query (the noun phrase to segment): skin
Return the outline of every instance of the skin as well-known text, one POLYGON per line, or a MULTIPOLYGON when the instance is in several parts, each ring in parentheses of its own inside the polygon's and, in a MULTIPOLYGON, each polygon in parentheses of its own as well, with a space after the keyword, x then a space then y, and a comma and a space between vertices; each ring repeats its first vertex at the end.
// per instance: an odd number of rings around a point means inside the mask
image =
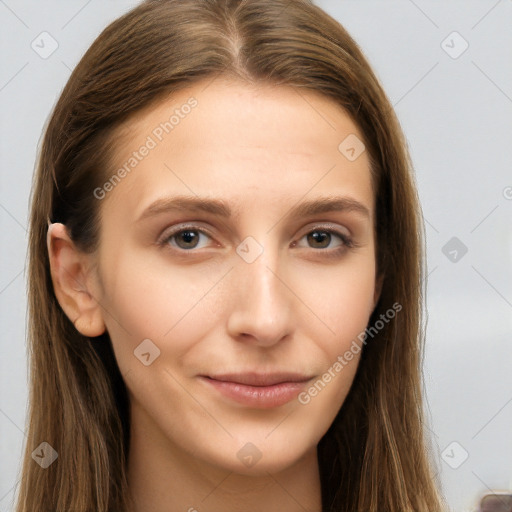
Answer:
MULTIPOLYGON (((129 393, 131 408, 131 441, 128 467, 129 483, 135 511, 277 511, 321 511, 320 484, 316 448, 348 395, 360 357, 360 352, 305 405, 295 399, 277 407, 259 408, 233 402, 198 376, 212 373, 294 371, 310 376, 306 391, 343 355, 366 326, 379 296, 374 241, 374 197, 366 151, 351 162, 337 148, 350 133, 364 138, 354 123, 333 101, 318 94, 288 87, 236 82, 220 79, 200 82, 137 114, 118 133, 119 144, 113 160, 120 167, 157 126, 192 96, 199 102, 101 201, 100 249, 90 255, 78 252, 61 224, 53 224, 48 239, 54 287, 62 308, 82 334, 95 337, 107 330, 129 393), (222 199, 239 215, 228 218, 197 211, 169 211, 137 220, 154 200, 181 194, 222 199), (307 216, 294 216, 289 212, 300 202, 325 196, 350 197, 368 209, 368 217, 357 211, 341 210, 307 216), (146 367, 133 353, 144 339, 150 339, 161 353, 146 367), (250 264, 236 250, 249 235, 264 249, 250 264), (357 246, 348 248, 336 234, 320 243, 307 234, 324 230, 327 225, 350 237, 357 246), (207 235, 193 231, 197 238, 168 237, 185 222, 207 230, 207 235), (249 468, 237 454, 250 442, 249 454, 262 457, 249 468)), ((258 246, 250 245, 249 254, 254 256, 258 246)))

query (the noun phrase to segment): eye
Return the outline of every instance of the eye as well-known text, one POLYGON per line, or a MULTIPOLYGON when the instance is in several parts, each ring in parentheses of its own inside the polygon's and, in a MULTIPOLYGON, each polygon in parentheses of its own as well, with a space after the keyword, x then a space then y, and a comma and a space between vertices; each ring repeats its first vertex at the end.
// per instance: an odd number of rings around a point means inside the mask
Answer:
MULTIPOLYGON (((205 230, 194 225, 186 226, 182 225, 164 233, 158 243, 160 246, 170 246, 174 249, 188 252, 193 249, 200 249, 208 246, 206 239, 212 239, 212 236, 205 230)), ((332 227, 317 227, 304 235, 299 241, 306 239, 307 247, 320 250, 330 254, 342 252, 349 248, 355 247, 355 244, 348 235, 332 227), (333 242, 338 238, 338 244, 333 246, 333 242)), ((294 247, 305 247, 297 242, 291 245, 294 247)))
POLYGON ((200 244, 202 238, 211 238, 209 234, 205 230, 197 228, 196 226, 183 226, 179 229, 165 233, 160 242, 158 243, 161 245, 169 245, 172 247, 182 250, 198 249, 203 248, 200 244))
POLYGON ((317 227, 302 237, 301 240, 305 238, 310 248, 323 250, 326 249, 331 249, 334 251, 338 251, 353 247, 354 245, 350 237, 344 233, 333 228, 321 227, 317 227), (332 248, 332 242, 337 238, 341 242, 332 248))

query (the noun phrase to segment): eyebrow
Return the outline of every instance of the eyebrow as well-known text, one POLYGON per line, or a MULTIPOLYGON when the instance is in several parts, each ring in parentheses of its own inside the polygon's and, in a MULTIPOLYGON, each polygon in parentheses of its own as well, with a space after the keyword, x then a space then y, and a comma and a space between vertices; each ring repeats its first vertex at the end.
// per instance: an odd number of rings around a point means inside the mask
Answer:
MULTIPOLYGON (((143 211, 138 220, 138 221, 165 213, 176 211, 201 212, 209 213, 224 218, 239 217, 240 213, 239 207, 232 209, 225 200, 205 197, 180 195, 172 197, 158 199, 143 211)), ((303 217, 332 212, 354 212, 369 219, 370 217, 370 211, 364 204, 350 197, 330 196, 326 196, 313 200, 302 202, 292 208, 287 215, 290 217, 303 217)))

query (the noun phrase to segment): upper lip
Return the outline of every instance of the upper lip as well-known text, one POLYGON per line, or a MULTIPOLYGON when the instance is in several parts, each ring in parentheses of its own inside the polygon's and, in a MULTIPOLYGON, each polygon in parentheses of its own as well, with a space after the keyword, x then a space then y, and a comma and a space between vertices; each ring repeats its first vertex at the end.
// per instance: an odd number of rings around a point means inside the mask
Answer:
POLYGON ((232 373, 209 375, 205 375, 205 377, 218 381, 229 382, 251 386, 270 386, 283 383, 298 382, 305 382, 313 378, 304 374, 285 372, 260 373, 256 372, 243 372, 241 373, 232 373))

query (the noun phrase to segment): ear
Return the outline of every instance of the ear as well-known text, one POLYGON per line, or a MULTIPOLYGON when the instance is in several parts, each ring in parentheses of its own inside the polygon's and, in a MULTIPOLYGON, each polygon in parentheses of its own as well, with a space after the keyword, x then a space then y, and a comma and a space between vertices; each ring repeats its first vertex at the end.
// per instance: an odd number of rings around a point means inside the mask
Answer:
POLYGON ((105 326, 101 312, 101 308, 91 292, 92 284, 90 273, 90 257, 78 249, 70 238, 64 225, 60 223, 54 223, 49 225, 47 237, 47 246, 49 255, 51 276, 56 297, 64 312, 73 323, 76 329, 85 336, 95 337, 105 333, 105 326))
POLYGON ((374 311, 377 304, 379 300, 382 290, 384 275, 380 274, 376 277, 375 284, 373 303, 372 312, 374 311))

